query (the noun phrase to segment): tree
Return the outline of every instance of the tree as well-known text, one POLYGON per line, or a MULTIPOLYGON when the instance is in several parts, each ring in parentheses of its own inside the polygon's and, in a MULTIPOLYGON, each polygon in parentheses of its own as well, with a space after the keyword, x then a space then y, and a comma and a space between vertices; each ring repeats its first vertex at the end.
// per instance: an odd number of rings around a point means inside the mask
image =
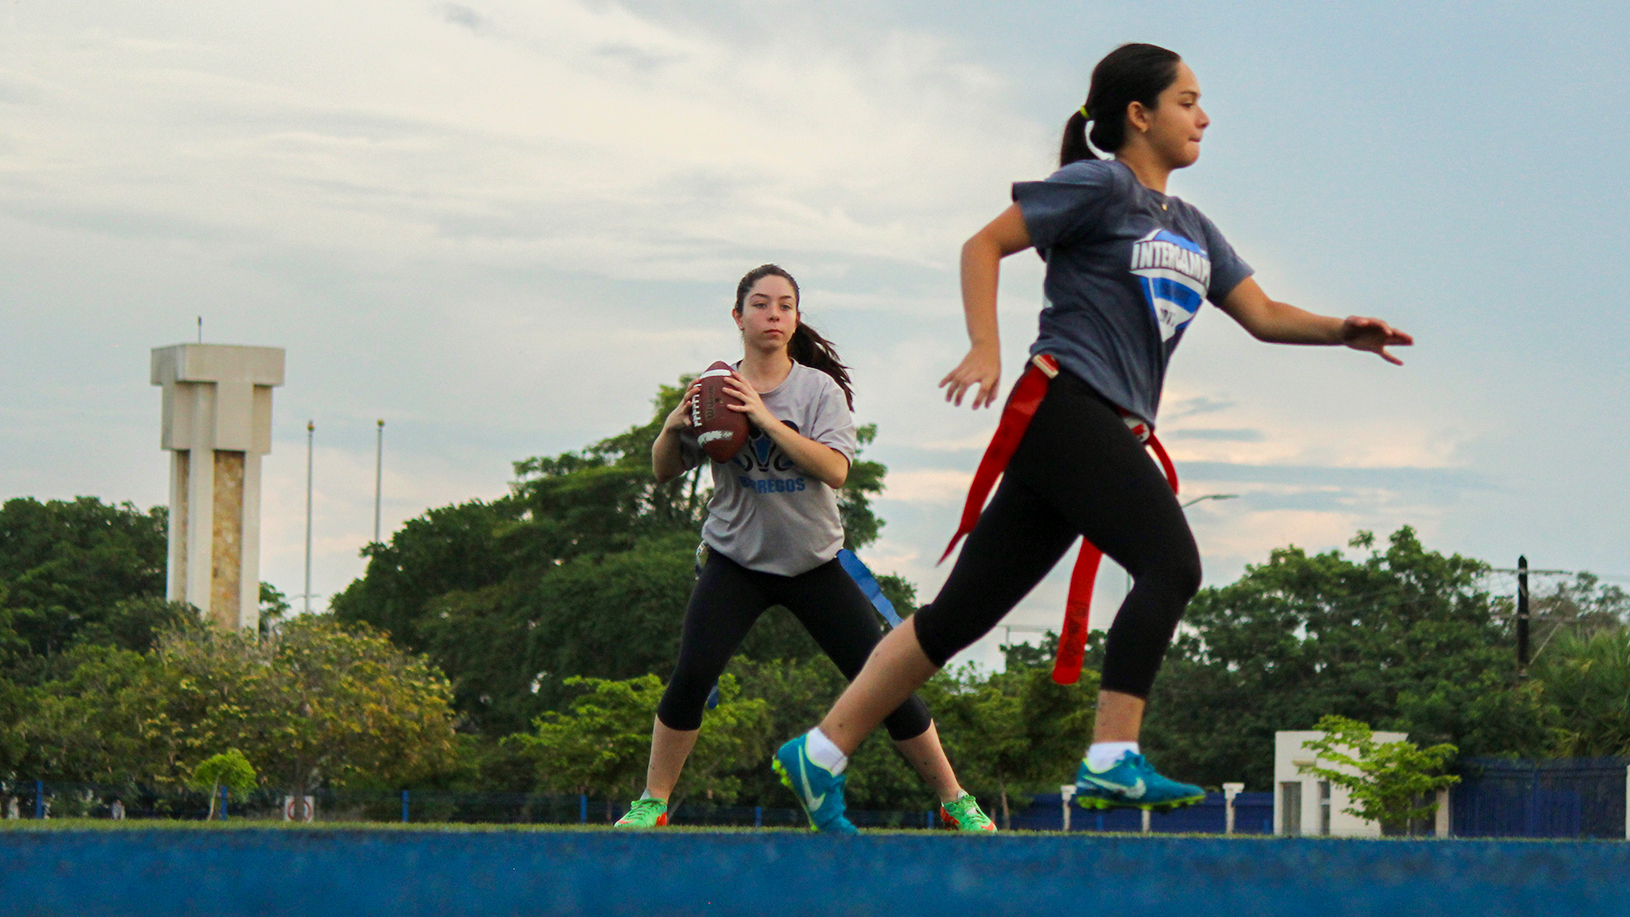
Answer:
POLYGON ((13 771, 18 777, 49 778, 116 785, 176 782, 182 773, 185 723, 178 723, 168 712, 171 685, 152 655, 106 646, 79 646, 62 657, 66 674, 33 690, 28 711, 21 716, 15 733, 21 746, 13 771))
MULTIPOLYGON (((515 734, 504 741, 529 750, 537 761, 541 785, 552 789, 605 796, 608 802, 637 796, 644 789, 654 715, 663 686, 654 674, 623 680, 574 677, 567 680, 567 686, 584 689, 566 712, 548 711, 535 721, 535 732, 515 734)), ((674 811, 685 795, 699 793, 725 801, 735 798, 741 781, 730 772, 765 759, 769 737, 765 701, 741 699, 735 679, 727 674, 720 679, 720 704, 705 714, 703 726, 669 806, 674 811)))
POLYGON ((424 652, 426 647, 418 626, 426 615, 430 600, 455 591, 470 592, 501 582, 510 570, 510 560, 499 547, 499 534, 517 521, 517 508, 505 500, 490 503, 478 501, 433 509, 406 523, 386 544, 372 543, 361 552, 369 559, 365 574, 332 599, 332 607, 336 619, 346 624, 367 624, 388 634, 399 645, 411 652, 424 652))
POLYGON ((267 635, 276 630, 290 610, 290 605, 283 593, 268 583, 261 581, 259 591, 259 612, 258 630, 261 635, 267 635))
MULTIPOLYGON (((410 651, 426 653, 452 679, 461 728, 494 737, 525 729, 534 717, 570 701, 565 679, 576 676, 622 679, 653 672, 666 674, 676 655, 683 614, 694 580, 694 554, 709 495, 705 467, 658 485, 650 471, 650 448, 688 380, 660 388, 649 421, 574 452, 519 461, 508 497, 438 509, 408 523, 385 544, 368 547, 368 572, 333 600, 340 621, 372 624, 410 651)), ((852 549, 871 543, 880 527, 868 500, 882 489, 885 467, 858 459, 838 500, 852 549)), ((755 627, 740 651, 757 659, 812 659, 819 651, 789 613, 774 608, 755 627)), ((898 607, 910 607, 910 585, 884 574, 879 581, 898 607)), ((860 438, 869 444, 876 430, 864 428, 860 438)))
POLYGON ((1547 696, 1561 710, 1554 753, 1563 756, 1609 756, 1630 755, 1630 631, 1619 629, 1601 630, 1590 636, 1570 635, 1557 638, 1531 669, 1534 680, 1542 685, 1547 696))
MULTIPOLYGON (((1630 622, 1630 595, 1618 586, 1601 583, 1598 577, 1588 572, 1575 574, 1574 580, 1558 582, 1550 591, 1537 590, 1531 603, 1531 640, 1535 648, 1531 656, 1533 661, 1538 662, 1553 642, 1567 635, 1587 639, 1601 633, 1623 631, 1630 622)), ((1512 599, 1501 599, 1497 605, 1498 613, 1509 616, 1516 613, 1512 599)))
POLYGON ((1318 761, 1330 762, 1337 766, 1298 765, 1301 772, 1314 774, 1349 791, 1353 804, 1342 811, 1395 830, 1406 829, 1412 821, 1431 818, 1437 807, 1435 792, 1459 782, 1459 776, 1433 774, 1458 753, 1454 745, 1446 743, 1419 750, 1409 741, 1377 743, 1370 725, 1337 715, 1328 715, 1320 719, 1315 728, 1325 733, 1320 739, 1303 742, 1305 748, 1315 753, 1318 761))
POLYGON ((240 751, 235 748, 212 756, 199 763, 193 772, 191 785, 199 789, 208 788, 210 806, 206 819, 211 821, 215 817, 220 788, 224 786, 242 791, 252 788, 256 783, 257 775, 253 767, 240 751))
POLYGON ((1520 683, 1509 651, 1511 630, 1479 580, 1487 565, 1474 559, 1428 551, 1407 526, 1378 550, 1373 535, 1361 532, 1351 544, 1370 553, 1354 561, 1335 551, 1311 556, 1294 546, 1277 550, 1233 584, 1202 590, 1191 604, 1151 696, 1142 744, 1166 771, 1209 786, 1239 779, 1260 788, 1271 784, 1272 735, 1277 730, 1310 728, 1322 715, 1333 713, 1437 742, 1451 742, 1467 754, 1538 753, 1551 746, 1555 709, 1536 687, 1520 683))
POLYGON ((104 643, 140 652, 150 647, 155 633, 193 615, 186 607, 164 603, 167 555, 166 510, 158 506, 144 513, 131 504, 109 505, 89 496, 68 501, 41 501, 17 497, 0 505, 0 672, 27 684, 39 684, 61 673, 52 669, 52 660, 78 643, 104 643))

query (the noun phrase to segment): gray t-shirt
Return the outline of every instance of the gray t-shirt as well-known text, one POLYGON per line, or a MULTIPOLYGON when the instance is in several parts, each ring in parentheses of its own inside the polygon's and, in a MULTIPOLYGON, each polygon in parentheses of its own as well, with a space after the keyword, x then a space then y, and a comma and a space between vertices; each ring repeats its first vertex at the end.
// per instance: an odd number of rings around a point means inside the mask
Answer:
MULTIPOLYGON (((768 436, 750 424, 750 439, 730 463, 711 462, 714 490, 701 536, 711 549, 752 570, 790 576, 801 574, 833 559, 843 546, 844 536, 834 490, 796 466, 768 436)), ((854 423, 843 391, 828 374, 795 362, 787 378, 775 388, 759 394, 769 412, 803 436, 839 451, 852 465, 857 447, 854 423)), ((708 459, 697 443, 694 428, 681 430, 681 456, 687 470, 708 459)))
POLYGON ((1254 271, 1241 260, 1211 221, 1190 204, 1142 186, 1128 167, 1114 160, 1084 160, 1063 167, 1045 181, 1014 183, 1013 193, 1035 248, 1047 264, 1039 336, 1030 354, 1048 353, 1114 404, 1153 425, 1168 363, 1185 329, 1205 298, 1218 303, 1254 271))

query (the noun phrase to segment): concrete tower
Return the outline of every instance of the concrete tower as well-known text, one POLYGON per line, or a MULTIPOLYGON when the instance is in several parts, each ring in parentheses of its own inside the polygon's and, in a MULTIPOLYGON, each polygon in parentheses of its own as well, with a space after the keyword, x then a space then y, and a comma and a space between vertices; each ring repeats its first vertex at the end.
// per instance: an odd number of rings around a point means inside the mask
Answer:
POLYGON ((224 345, 182 344, 152 350, 151 383, 163 388, 162 448, 172 452, 167 599, 192 603, 206 619, 228 628, 258 628, 261 457, 271 451, 272 388, 284 382, 284 350, 277 348, 224 345))

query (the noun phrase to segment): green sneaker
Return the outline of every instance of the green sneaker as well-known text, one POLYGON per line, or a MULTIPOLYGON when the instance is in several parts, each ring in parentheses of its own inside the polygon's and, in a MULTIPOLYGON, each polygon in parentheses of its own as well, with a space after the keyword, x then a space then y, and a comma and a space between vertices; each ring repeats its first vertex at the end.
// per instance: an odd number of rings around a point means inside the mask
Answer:
POLYGON ((980 831, 995 832, 996 828, 991 819, 980 809, 974 796, 965 793, 954 801, 941 805, 940 817, 958 831, 980 831))
POLYGON ((636 800, 630 804, 629 811, 615 823, 614 827, 625 828, 650 828, 667 825, 668 821, 666 801, 649 797, 636 800))

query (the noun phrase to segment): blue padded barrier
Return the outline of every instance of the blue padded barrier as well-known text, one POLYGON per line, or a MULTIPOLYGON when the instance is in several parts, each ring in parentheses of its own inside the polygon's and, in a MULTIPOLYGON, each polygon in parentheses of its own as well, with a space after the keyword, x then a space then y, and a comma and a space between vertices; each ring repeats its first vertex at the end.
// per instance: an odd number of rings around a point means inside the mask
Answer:
POLYGON ((1630 915, 1623 879, 1630 874, 1630 845, 1612 842, 1442 841, 1118 837, 1087 834, 978 836, 926 832, 836 837, 797 832, 619 832, 603 829, 433 831, 327 829, 0 830, 0 910, 13 917, 310 915, 314 917, 477 917, 531 914, 795 915, 1112 914, 1122 917, 1195 914, 1275 916, 1373 914, 1448 917, 1532 914, 1630 915))

